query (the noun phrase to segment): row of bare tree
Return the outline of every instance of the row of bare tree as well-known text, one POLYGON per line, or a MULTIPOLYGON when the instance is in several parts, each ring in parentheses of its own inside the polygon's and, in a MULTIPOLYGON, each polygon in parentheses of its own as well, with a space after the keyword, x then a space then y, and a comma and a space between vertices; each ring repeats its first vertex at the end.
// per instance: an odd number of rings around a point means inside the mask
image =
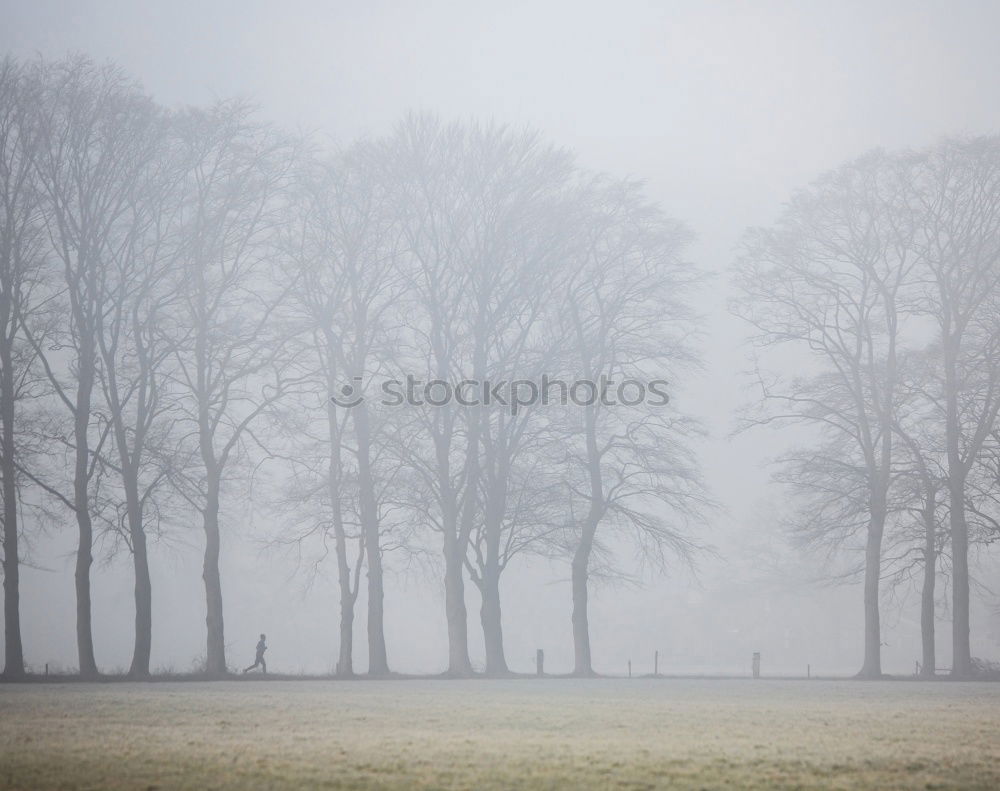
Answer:
POLYGON ((999 538, 1000 444, 997 416, 1000 405, 1000 136, 946 140, 926 150, 894 154, 877 151, 845 165, 792 196, 776 226, 749 232, 737 271, 740 294, 735 309, 755 327, 760 398, 746 416, 746 424, 793 424, 808 440, 779 461, 779 477, 796 494, 797 512, 789 523, 808 546, 850 550, 864 579, 865 645, 861 677, 881 676, 880 581, 920 578, 923 675, 935 674, 936 575, 941 572, 951 575, 952 676, 967 677, 976 671, 970 649, 970 552, 999 538))
POLYGON ((18 575, 30 531, 75 519, 77 640, 81 676, 99 674, 92 637, 91 578, 95 552, 128 551, 135 579, 135 640, 130 675, 148 676, 153 620, 150 549, 163 536, 199 522, 204 535, 207 674, 227 673, 221 564, 227 526, 240 518, 251 478, 271 515, 268 541, 322 557, 330 546, 340 590, 339 674, 352 675, 355 606, 363 576, 366 582, 369 673, 387 674, 384 579, 392 552, 434 553, 445 596, 450 674, 470 675, 465 584, 470 579, 479 590, 488 674, 506 674, 501 613, 501 576, 513 559, 528 552, 567 560, 572 570, 572 619, 577 674, 592 674, 586 597, 593 573, 614 571, 624 535, 646 559, 688 558, 699 546, 688 531, 705 503, 690 445, 698 427, 661 398, 601 398, 623 380, 675 379, 693 360, 685 296, 697 277, 680 256, 690 234, 644 198, 636 184, 589 174, 533 133, 490 124, 446 124, 427 116, 407 116, 390 135, 330 152, 261 123, 239 102, 171 112, 157 105, 116 68, 78 57, 56 62, 0 62, 0 473, 3 485, 3 557, 7 677, 24 675, 18 575), (410 378, 426 383, 548 382, 545 396, 514 408, 502 387, 493 403, 386 404, 381 385, 410 378), (565 391, 578 382, 595 389, 572 404, 565 391))
MULTIPOLYGON (((168 112, 117 69, 72 57, 60 62, 0 63, 0 445, 7 676, 23 675, 18 572, 33 530, 75 519, 77 639, 81 675, 97 675, 89 588, 95 552, 127 551, 136 579, 133 676, 149 675, 153 621, 150 545, 199 521, 205 538, 206 672, 227 672, 220 557, 227 526, 240 518, 252 478, 269 518, 265 539, 316 561, 331 556, 341 592, 338 674, 352 675, 355 604, 365 579, 369 673, 387 674, 384 580, 395 555, 427 557, 444 590, 450 674, 470 674, 466 582, 478 588, 487 673, 506 674, 500 595, 503 571, 528 552, 569 562, 576 674, 592 674, 587 602, 591 577, 615 571, 624 544, 657 563, 698 550, 689 528, 707 505, 690 447, 698 426, 659 398, 604 399, 618 383, 674 380, 695 362, 689 340, 696 324, 684 304, 698 276, 680 256, 690 234, 645 199, 637 185, 590 174, 530 131, 410 115, 387 136, 328 151, 262 123, 240 102, 168 112), (536 396, 514 406, 508 382, 534 383, 536 396)), ((998 537, 1000 476, 1000 137, 944 141, 927 151, 870 155, 849 163, 793 196, 776 225, 748 233, 737 269, 737 311, 755 327, 759 393, 744 421, 797 425, 798 449, 779 459, 779 476, 796 504, 789 525, 812 551, 846 551, 865 584, 865 657, 861 676, 881 676, 881 581, 921 580, 924 674, 934 675, 938 574, 950 575, 954 676, 973 674, 969 635, 970 553, 998 537)))

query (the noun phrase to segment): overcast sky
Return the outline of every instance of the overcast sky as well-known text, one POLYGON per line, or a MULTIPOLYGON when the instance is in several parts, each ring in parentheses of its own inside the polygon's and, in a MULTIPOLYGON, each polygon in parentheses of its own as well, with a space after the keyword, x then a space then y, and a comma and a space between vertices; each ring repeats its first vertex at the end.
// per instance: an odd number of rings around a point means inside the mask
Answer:
MULTIPOLYGON (((594 611, 595 667, 614 673, 628 658, 663 650, 679 668, 740 669, 752 648, 792 671, 808 660, 809 628, 834 634, 827 672, 848 672, 860 665, 860 591, 766 585, 757 554, 749 564, 743 552, 772 554, 775 567, 798 561, 777 545, 768 517, 779 509, 765 485, 764 460, 777 444, 770 436, 726 440, 741 393, 738 372, 747 365, 741 326, 725 313, 725 272, 743 228, 772 221, 790 192, 826 170, 873 147, 923 146, 946 134, 1000 131, 1000 3, 996 2, 581 2, 344 2, 0 0, 0 50, 23 56, 79 51, 121 64, 160 102, 174 107, 239 94, 258 102, 262 115, 285 126, 342 140, 382 132, 407 109, 432 109, 447 117, 485 117, 537 127, 552 141, 575 150, 585 166, 646 180, 650 194, 699 235, 689 257, 720 277, 702 296, 707 368, 701 380, 681 384, 680 401, 703 417, 714 436, 703 456, 709 484, 726 509, 709 537, 722 551, 693 584, 687 575, 629 590, 598 591, 594 611), (799 634, 770 627, 779 610, 793 613, 799 634), (737 634, 734 624, 760 617, 757 632, 737 634), (651 632, 638 626, 651 611, 661 613, 651 632)), ((307 591, 252 550, 235 526, 228 537, 235 546, 225 576, 227 631, 237 665, 261 629, 272 633, 273 661, 293 669, 328 670, 335 652, 336 587, 328 580, 307 591)), ((199 533, 193 527, 186 548, 154 556, 154 663, 186 669, 204 639, 189 623, 200 604, 199 533)), ((568 669, 571 653, 567 575, 538 591, 536 577, 521 569, 505 584, 506 611, 528 626, 507 635, 513 669, 526 669, 536 645, 548 647, 553 670, 568 669)), ((444 626, 436 583, 397 575, 386 599, 391 659, 400 669, 433 670, 444 664, 444 626), (415 624, 425 606, 436 623, 430 634, 415 624)), ((23 601, 28 663, 74 663, 71 559, 66 556, 26 574, 23 601)), ((131 611, 128 569, 122 564, 96 585, 95 624, 101 665, 127 664, 131 611)), ((912 609, 885 615, 891 634, 884 664, 888 672, 908 670, 919 649, 912 609)), ((69 521, 50 546, 66 553, 73 544, 69 521)), ((989 654, 997 647, 974 622, 973 635, 989 654)), ((947 665, 948 640, 942 640, 942 665, 947 665)))

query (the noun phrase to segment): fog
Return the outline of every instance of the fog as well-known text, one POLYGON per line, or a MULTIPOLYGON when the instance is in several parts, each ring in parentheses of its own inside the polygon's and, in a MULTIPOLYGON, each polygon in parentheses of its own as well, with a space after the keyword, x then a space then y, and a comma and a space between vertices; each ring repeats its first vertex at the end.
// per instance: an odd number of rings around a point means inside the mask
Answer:
MULTIPOLYGON (((710 503, 685 522, 685 536, 700 546, 689 565, 669 551, 662 566, 643 557, 625 532, 607 534, 607 551, 617 564, 616 578, 589 580, 589 628, 593 671, 613 675, 652 673, 654 651, 664 674, 749 674, 754 651, 768 674, 853 675, 865 659, 865 616, 860 572, 842 580, 844 571, 863 569, 864 541, 831 553, 794 542, 784 524, 795 512, 794 493, 773 479, 773 459, 813 437, 810 427, 756 428, 738 433, 741 410, 756 403, 750 325, 729 308, 739 293, 732 275, 746 228, 774 226, 791 197, 825 173, 878 147, 893 152, 932 147, 946 136, 991 134, 1000 129, 1000 53, 996 46, 1000 7, 990 2, 778 3, 420 3, 231 2, 150 4, 3 1, 0 50, 27 63, 79 53, 118 65, 160 105, 177 110, 238 96, 255 105, 255 118, 328 148, 389 137, 408 112, 433 113, 444 124, 509 124, 511 130, 536 129, 545 143, 568 149, 582 169, 641 180, 645 196, 694 233, 692 241, 669 254, 683 270, 707 276, 682 292, 699 336, 691 342, 701 363, 668 376, 671 410, 701 422, 706 434, 689 439, 710 503)), ((338 661, 340 600, 334 555, 314 567, 315 553, 274 544, 293 533, 291 467, 274 458, 233 478, 222 495, 220 564, 227 660, 233 668, 250 664, 259 633, 266 633, 268 670, 280 673, 332 673, 338 661)), ((440 673, 450 666, 439 535, 424 531, 405 548, 406 520, 384 550, 387 666, 398 673, 440 673)), ((43 530, 25 525, 20 605, 25 664, 35 671, 77 668, 74 516, 53 506, 43 530)), ((502 579, 503 648, 511 671, 535 672, 536 649, 544 649, 547 673, 574 671, 573 596, 569 553, 517 554, 502 579)), ((152 586, 152 671, 188 672, 205 662, 204 534, 199 513, 192 512, 148 545, 152 586)), ((133 651, 133 566, 127 550, 108 558, 108 542, 97 541, 92 579, 94 651, 102 672, 127 672, 133 651)), ((917 577, 881 589, 881 671, 909 675, 921 656, 921 585, 917 577)), ((1000 658, 996 549, 979 545, 971 551, 971 657, 1000 658)), ((465 575, 468 647, 473 670, 486 667, 479 592, 465 575)), ((937 667, 952 667, 950 580, 938 580, 937 667)), ((368 668, 366 576, 362 570, 354 622, 354 671, 368 668)), ((786 371, 815 365, 805 348, 780 352, 786 371)), ((269 426, 282 453, 292 454, 289 423, 269 426)), ((321 404, 295 417, 323 429, 326 414, 321 404)), ((670 507, 657 505, 668 524, 679 523, 670 507)))

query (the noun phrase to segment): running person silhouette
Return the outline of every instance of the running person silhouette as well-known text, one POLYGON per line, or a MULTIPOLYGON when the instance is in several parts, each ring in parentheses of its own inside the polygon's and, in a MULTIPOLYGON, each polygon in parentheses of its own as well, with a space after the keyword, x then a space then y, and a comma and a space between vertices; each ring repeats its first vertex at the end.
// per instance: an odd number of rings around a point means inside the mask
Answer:
POLYGON ((261 665, 264 675, 267 672, 266 665, 264 658, 264 654, 267 648, 265 641, 265 634, 262 633, 256 647, 256 651, 255 662, 250 666, 243 670, 244 674, 261 665))

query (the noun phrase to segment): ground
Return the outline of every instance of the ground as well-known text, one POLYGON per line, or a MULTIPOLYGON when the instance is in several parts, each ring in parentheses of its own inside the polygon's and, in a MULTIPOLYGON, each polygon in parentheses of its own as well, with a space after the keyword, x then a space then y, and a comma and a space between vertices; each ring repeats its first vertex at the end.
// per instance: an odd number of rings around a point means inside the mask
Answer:
POLYGON ((518 681, 266 681, 0 685, 0 789, 104 789, 479 788, 884 788, 1000 788, 1000 684, 830 681, 617 679, 518 681))

